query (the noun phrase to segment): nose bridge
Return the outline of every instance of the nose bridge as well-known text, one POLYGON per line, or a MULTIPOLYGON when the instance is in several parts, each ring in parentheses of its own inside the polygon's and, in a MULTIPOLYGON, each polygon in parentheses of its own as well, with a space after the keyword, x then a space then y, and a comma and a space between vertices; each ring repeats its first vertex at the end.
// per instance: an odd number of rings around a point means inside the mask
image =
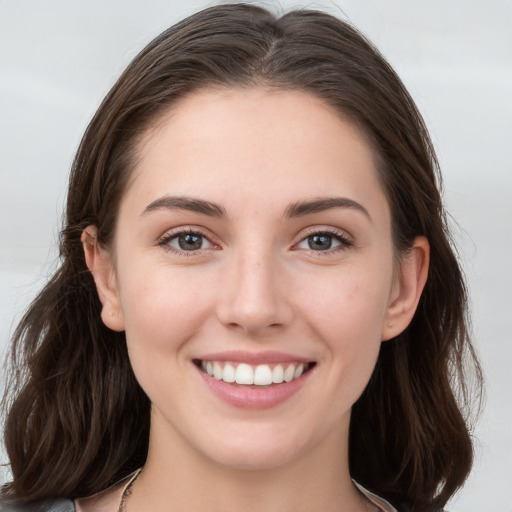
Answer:
POLYGON ((237 326, 248 332, 254 332, 285 324, 289 321, 291 310, 287 303, 286 296, 280 288, 281 280, 278 276, 280 270, 278 259, 270 246, 259 243, 247 243, 234 252, 232 261, 227 270, 228 276, 227 293, 221 307, 221 319, 226 325, 237 326))

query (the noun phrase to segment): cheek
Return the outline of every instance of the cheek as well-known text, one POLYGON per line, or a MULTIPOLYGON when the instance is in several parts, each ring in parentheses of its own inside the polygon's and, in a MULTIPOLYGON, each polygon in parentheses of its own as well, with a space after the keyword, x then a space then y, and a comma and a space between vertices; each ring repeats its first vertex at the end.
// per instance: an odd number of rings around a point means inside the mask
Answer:
POLYGON ((377 269, 372 272, 359 272, 355 269, 350 272, 333 272, 331 276, 321 281, 310 275, 310 282, 302 288, 310 292, 306 294, 296 291, 303 294, 301 301, 303 305, 302 314, 309 319, 310 323, 325 334, 332 333, 327 337, 337 336, 343 340, 362 343, 370 342, 377 337, 380 343, 380 335, 387 311, 391 284, 391 280, 386 277, 389 273, 380 273, 377 269))
POLYGON ((141 345, 148 349, 156 348, 164 350, 169 349, 174 349, 192 336, 199 330, 210 309, 211 300, 200 285, 197 279, 189 279, 186 272, 173 272, 153 268, 152 270, 133 275, 123 281, 124 286, 121 291, 121 303, 125 319, 125 328, 128 341, 130 345, 141 345))
POLYGON ((125 330, 129 356, 133 370, 140 385, 152 400, 157 402, 163 390, 172 389, 177 392, 184 385, 178 377, 189 359, 180 356, 188 350, 190 340, 201 330, 209 315, 211 300, 196 282, 192 282, 180 273, 150 267, 150 271, 141 272, 136 276, 132 271, 129 278, 123 280, 123 287, 120 294, 125 323, 125 330))
POLYGON ((302 315, 306 320, 309 328, 313 330, 313 338, 322 341, 327 350, 323 354, 330 369, 330 379, 333 394, 341 405, 354 403, 359 397, 371 376, 380 351, 382 327, 385 321, 391 280, 382 279, 384 274, 373 273, 353 272, 324 281, 323 286, 314 288, 315 293, 310 294, 308 302, 305 297, 301 302, 306 305, 302 310, 302 315))

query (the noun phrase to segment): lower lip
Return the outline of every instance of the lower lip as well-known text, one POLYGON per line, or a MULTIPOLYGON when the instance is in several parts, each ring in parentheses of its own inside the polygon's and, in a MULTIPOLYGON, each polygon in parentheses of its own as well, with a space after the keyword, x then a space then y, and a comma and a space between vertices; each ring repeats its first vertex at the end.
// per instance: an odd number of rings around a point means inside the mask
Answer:
POLYGON ((200 369, 196 367, 200 375, 212 393, 216 395, 221 400, 235 407, 243 409, 264 409, 274 407, 284 402, 300 390, 309 377, 311 370, 306 372, 302 376, 287 383, 278 384, 265 387, 249 387, 235 384, 231 384, 214 378, 205 373, 200 369))

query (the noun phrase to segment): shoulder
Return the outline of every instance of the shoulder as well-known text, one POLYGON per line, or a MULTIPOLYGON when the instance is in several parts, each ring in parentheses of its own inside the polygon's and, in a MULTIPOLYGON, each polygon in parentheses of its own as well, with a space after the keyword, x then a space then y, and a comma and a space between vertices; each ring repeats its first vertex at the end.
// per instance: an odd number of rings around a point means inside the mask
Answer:
POLYGON ((75 512, 75 507, 73 501, 69 499, 45 500, 26 504, 22 504, 4 499, 0 499, 0 512, 75 512))

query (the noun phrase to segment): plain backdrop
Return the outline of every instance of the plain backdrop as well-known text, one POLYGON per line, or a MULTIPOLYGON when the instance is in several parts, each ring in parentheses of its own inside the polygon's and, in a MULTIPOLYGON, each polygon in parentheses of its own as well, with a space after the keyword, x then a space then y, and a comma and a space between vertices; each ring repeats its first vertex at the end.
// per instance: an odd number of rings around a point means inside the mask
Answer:
MULTIPOLYGON (((476 440, 476 466, 465 487, 448 507, 451 512, 511 512, 510 487, 512 480, 512 263, 512 2, 508 0, 431 0, 422 2, 410 0, 344 0, 332 2, 261 2, 286 9, 304 6, 326 10, 351 21, 375 43, 399 73, 423 113, 437 149, 444 175, 444 198, 455 221, 453 228, 471 291, 475 340, 486 373, 486 407, 474 433, 476 440)), ((129 61, 143 46, 166 27, 212 2, 168 0, 0 0, 0 350, 5 350, 15 322, 57 263, 57 239, 69 168, 80 137, 103 96, 129 61)))

